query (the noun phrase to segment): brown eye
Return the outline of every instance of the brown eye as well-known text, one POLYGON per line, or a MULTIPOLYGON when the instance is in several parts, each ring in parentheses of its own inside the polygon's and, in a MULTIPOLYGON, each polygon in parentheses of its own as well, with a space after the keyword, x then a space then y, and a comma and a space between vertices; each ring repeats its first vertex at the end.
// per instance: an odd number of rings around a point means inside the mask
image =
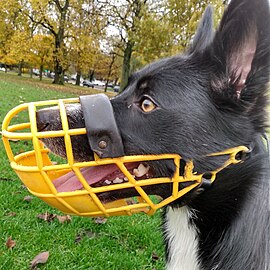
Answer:
POLYGON ((141 104, 141 109, 145 112, 149 112, 153 111, 156 107, 156 105, 149 99, 147 98, 143 100, 141 104))

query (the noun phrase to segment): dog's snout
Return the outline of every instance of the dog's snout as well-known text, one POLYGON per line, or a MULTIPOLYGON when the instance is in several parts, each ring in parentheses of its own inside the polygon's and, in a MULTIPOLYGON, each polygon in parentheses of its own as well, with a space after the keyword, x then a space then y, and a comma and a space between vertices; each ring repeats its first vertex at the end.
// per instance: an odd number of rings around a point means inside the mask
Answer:
POLYGON ((58 106, 55 106, 41 109, 36 112, 36 118, 37 128, 39 132, 44 131, 52 131, 61 130, 62 128, 62 121, 68 121, 68 125, 70 129, 78 128, 82 128, 85 126, 81 109, 81 105, 79 104, 67 104, 66 106, 65 104, 66 115, 66 119, 62 119, 60 115, 60 111, 58 106))
MULTIPOLYGON (((52 131, 56 131, 63 130, 62 123, 67 121, 69 129, 76 129, 85 127, 84 119, 82 113, 80 104, 65 104, 65 113, 60 115, 60 108, 57 106, 50 107, 41 109, 36 112, 36 120, 37 130, 40 132, 52 131)), ((70 135, 71 141, 72 149, 74 160, 79 161, 86 161, 93 160, 93 153, 89 145, 87 137, 84 133, 81 135, 70 135)), ((53 153, 63 158, 67 159, 67 151, 65 141, 63 136, 57 136, 53 137, 40 138, 45 145, 53 153)))
POLYGON ((42 109, 37 111, 36 114, 36 118, 37 128, 39 132, 48 129, 48 128, 54 120, 55 119, 59 118, 59 110, 54 108, 45 108, 47 109, 42 109))

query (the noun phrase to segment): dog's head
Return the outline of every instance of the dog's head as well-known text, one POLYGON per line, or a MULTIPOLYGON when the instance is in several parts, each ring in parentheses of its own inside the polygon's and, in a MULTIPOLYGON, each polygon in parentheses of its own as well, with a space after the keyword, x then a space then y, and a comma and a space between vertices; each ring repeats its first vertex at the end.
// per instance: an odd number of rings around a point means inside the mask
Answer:
MULTIPOLYGON (((202 157, 210 153, 217 152, 240 145, 249 146, 254 138, 255 134, 263 132, 266 124, 266 94, 269 77, 270 35, 270 27, 269 8, 267 0, 252 1, 246 0, 232 0, 223 17, 219 27, 214 34, 212 24, 212 9, 208 8, 205 13, 191 45, 184 54, 160 60, 149 65, 130 76, 128 84, 122 93, 111 99, 114 115, 122 140, 125 155, 177 153, 185 160, 194 159, 197 171, 203 171, 208 170, 221 164, 223 160, 217 159, 206 162, 202 157)), ((39 131, 62 129, 58 108, 39 111, 37 115, 39 131)), ((80 161, 94 159, 86 135, 72 137, 73 152, 74 158, 80 161)), ((175 170, 174 163, 169 161, 157 161, 144 164, 148 173, 157 176, 172 176, 175 170)), ((80 104, 66 107, 69 124, 70 128, 85 127, 83 114, 80 104)), ((44 139, 44 143, 54 152, 59 155, 65 157, 64 142, 61 138, 44 139)), ((162 185, 151 186, 149 193, 156 194, 166 197, 168 192, 162 185)), ((128 190, 120 194, 112 193, 114 198, 136 195, 128 190)))

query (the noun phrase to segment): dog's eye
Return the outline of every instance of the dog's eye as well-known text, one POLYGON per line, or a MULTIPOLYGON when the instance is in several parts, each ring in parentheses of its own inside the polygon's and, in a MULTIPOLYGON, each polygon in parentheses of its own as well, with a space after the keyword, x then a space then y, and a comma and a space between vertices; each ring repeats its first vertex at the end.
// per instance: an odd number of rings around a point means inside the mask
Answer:
POLYGON ((153 101, 148 98, 145 98, 141 103, 141 109, 145 112, 149 112, 153 111, 156 107, 156 106, 153 101))

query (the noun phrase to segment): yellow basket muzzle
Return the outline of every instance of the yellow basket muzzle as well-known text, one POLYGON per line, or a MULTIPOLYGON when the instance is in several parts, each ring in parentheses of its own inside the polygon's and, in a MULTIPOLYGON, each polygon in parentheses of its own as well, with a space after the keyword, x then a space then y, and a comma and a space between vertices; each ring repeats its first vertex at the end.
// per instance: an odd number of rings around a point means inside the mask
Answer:
MULTIPOLYGON (((69 129, 65 106, 67 104, 80 102, 78 98, 48 101, 34 102, 22 104, 11 110, 6 116, 3 122, 2 131, 2 138, 11 166, 24 184, 32 194, 54 207, 65 213, 80 216, 102 216, 131 215, 135 213, 142 212, 150 215, 156 212, 160 208, 171 203, 202 184, 203 178, 203 174, 198 174, 193 171, 193 165, 192 161, 187 161, 183 175, 179 175, 181 155, 175 154, 147 155, 126 156, 117 158, 107 158, 101 159, 95 156, 95 161, 79 162, 74 161, 71 140, 71 136, 86 134, 86 128, 73 129, 69 129), (137 180, 127 169, 127 164, 134 162, 142 162, 164 160, 173 160, 176 169, 173 177, 154 178, 137 180), (98 187, 94 187, 90 186, 80 170, 87 167, 108 165, 114 163, 125 176, 127 181, 122 183, 98 187), (58 106, 60 113, 62 124, 62 130, 38 132, 36 121, 36 111, 45 106, 58 106), (45 148, 40 139, 45 138, 54 138, 63 136, 65 144, 67 156, 67 160, 62 164, 57 164, 51 160, 51 154, 49 150, 45 148), (73 171, 83 188, 69 192, 58 192, 54 183, 56 179, 73 171), (122 190, 123 189, 133 189, 137 191, 138 196, 109 202, 100 201, 99 194, 106 192, 122 190), (159 184, 172 184, 171 195, 164 199, 149 195, 145 192, 144 187, 159 184), (19 155, 12 147, 12 140, 28 141, 33 146, 32 149, 20 150, 19 155), (180 188, 180 184, 186 182, 190 183, 184 188, 180 188), (18 123, 20 116, 23 118, 22 123, 18 123)), ((240 146, 219 153, 211 154, 211 156, 220 155, 226 155, 229 157, 222 167, 210 172, 211 176, 209 181, 214 181, 218 172, 229 165, 241 162, 237 157, 238 152, 247 152, 248 148, 244 146, 240 146)), ((23 143, 22 146, 29 143, 23 143)))

